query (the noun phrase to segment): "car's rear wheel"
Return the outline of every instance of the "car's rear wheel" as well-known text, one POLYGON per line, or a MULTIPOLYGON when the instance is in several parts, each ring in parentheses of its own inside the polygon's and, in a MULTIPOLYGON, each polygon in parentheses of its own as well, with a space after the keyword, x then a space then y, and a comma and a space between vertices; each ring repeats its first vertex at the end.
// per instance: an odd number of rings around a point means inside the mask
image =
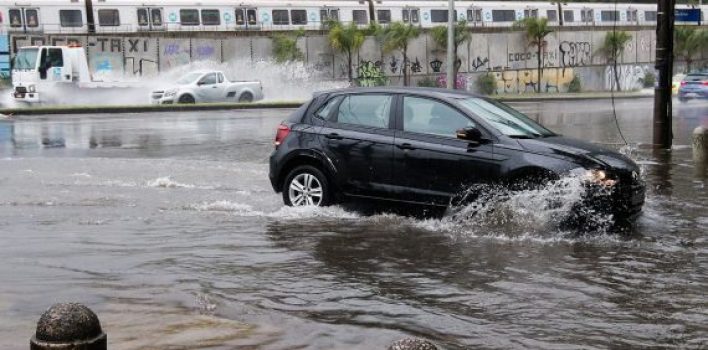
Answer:
POLYGON ((286 205, 291 206, 327 206, 331 204, 332 200, 328 180, 324 173, 313 166, 305 165, 297 167, 291 171, 284 182, 283 195, 283 200, 286 205))
POLYGON ((193 96, 189 95, 190 94, 187 94, 180 96, 178 100, 178 103, 183 104, 193 104, 196 102, 193 96))
POLYGON ((238 101, 242 103, 248 103, 253 101, 253 95, 249 92, 245 92, 241 94, 238 101))

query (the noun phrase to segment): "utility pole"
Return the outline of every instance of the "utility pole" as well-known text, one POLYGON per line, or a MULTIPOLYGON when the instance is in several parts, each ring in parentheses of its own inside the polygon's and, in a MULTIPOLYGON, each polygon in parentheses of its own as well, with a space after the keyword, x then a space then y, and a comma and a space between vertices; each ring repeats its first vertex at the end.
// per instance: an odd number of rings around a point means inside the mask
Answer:
POLYGON ((456 65, 454 54, 454 39, 455 21, 454 0, 448 0, 448 22, 447 55, 447 89, 455 89, 455 84, 454 69, 455 63, 456 65))
POLYGON ((656 35, 657 39, 656 56, 656 67, 659 72, 658 86, 655 89, 654 119, 653 132, 653 144, 657 147, 664 149, 670 149, 672 144, 672 106, 671 83, 673 68, 673 40, 675 8, 675 0, 658 0, 657 21, 657 26, 656 35))

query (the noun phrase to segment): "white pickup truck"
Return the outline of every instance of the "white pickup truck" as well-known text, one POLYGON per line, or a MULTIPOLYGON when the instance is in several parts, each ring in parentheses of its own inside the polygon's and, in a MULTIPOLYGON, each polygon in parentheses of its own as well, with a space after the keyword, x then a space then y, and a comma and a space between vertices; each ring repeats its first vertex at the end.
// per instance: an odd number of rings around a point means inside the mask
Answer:
POLYGON ((139 82, 111 81, 94 79, 89 70, 84 48, 79 46, 28 46, 20 48, 14 58, 11 72, 13 88, 13 97, 15 101, 28 104, 45 103, 75 103, 81 100, 101 99, 99 96, 115 94, 116 90, 123 91, 140 87, 139 82))
POLYGON ((151 102, 154 104, 192 103, 215 102, 251 102, 263 99, 262 83, 258 81, 229 81, 222 71, 195 71, 186 74, 176 81, 174 86, 168 88, 153 91, 151 95, 151 102))

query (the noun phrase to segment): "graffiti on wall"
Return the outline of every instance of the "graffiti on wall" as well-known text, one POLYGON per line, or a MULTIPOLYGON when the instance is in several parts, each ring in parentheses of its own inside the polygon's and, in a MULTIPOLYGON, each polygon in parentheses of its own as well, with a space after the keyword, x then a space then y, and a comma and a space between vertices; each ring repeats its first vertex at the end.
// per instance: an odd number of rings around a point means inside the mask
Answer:
POLYGON ((388 79, 382 69, 382 63, 379 61, 375 62, 367 61, 361 61, 357 69, 357 75, 356 82, 358 86, 366 87, 381 86, 388 84, 388 79))
MULTIPOLYGON (((508 69, 493 73, 497 82, 497 94, 514 93, 529 93, 534 92, 538 84, 538 73, 536 69, 522 69, 518 70, 508 69)), ((574 76, 573 68, 566 69, 560 68, 544 68, 541 84, 541 90, 545 92, 563 92, 567 91, 567 87, 574 76)))
POLYGON ((180 41, 166 41, 162 47, 162 53, 160 63, 162 70, 168 70, 177 67, 189 64, 191 62, 190 57, 190 50, 189 43, 185 43, 180 41))
POLYGON ((476 72, 477 71, 481 68, 485 67, 489 62, 488 56, 483 58, 479 56, 478 56, 474 59, 472 59, 471 64, 472 70, 476 72))
POLYGON ((152 42, 150 39, 134 38, 135 39, 126 38, 124 42, 125 54, 125 74, 139 75, 154 74, 158 72, 158 63, 156 57, 154 59, 156 50, 153 51, 153 46, 157 46, 157 41, 152 42))
MULTIPOLYGON (((644 79, 647 72, 652 72, 653 68, 649 66, 637 65, 621 65, 617 67, 617 71, 619 79, 620 88, 625 91, 629 90, 642 88, 644 79)), ((605 69, 604 79, 606 90, 617 89, 614 67, 608 65, 605 69)))
POLYGON ((560 60, 560 65, 562 68, 586 66, 592 63, 592 54, 591 43, 582 41, 580 42, 564 41, 559 44, 560 60))

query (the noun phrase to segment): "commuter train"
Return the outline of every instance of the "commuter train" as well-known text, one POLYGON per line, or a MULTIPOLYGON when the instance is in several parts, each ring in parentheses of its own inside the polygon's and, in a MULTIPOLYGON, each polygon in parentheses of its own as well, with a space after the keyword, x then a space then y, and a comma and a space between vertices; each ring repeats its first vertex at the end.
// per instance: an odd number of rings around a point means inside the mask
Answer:
MULTIPOLYGON (((447 21, 447 1, 331 0, 244 0, 240 1, 218 0, 31 0, 17 1, 0 0, 0 33, 82 34, 91 33, 124 33, 150 31, 268 31, 293 30, 301 28, 315 30, 324 28, 329 19, 366 26, 373 21, 383 25, 397 20, 427 28, 443 24, 447 21)), ((555 26, 651 26, 656 24, 657 14, 656 4, 609 3, 535 2, 523 1, 455 1, 455 18, 466 20, 471 27, 510 27, 517 20, 527 17, 546 17, 555 26)), ((701 24, 699 19, 708 17, 708 4, 699 8, 686 5, 676 5, 681 9, 693 9, 702 13, 693 24, 701 24)))

